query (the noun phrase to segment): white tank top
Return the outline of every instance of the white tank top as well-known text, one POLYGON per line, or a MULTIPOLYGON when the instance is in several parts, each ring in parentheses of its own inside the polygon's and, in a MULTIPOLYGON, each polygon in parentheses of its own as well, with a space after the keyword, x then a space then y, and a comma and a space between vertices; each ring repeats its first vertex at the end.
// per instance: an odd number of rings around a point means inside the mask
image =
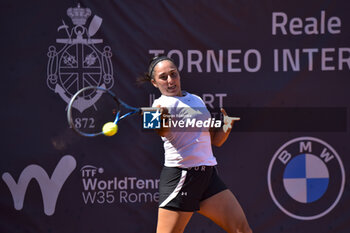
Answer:
MULTIPOLYGON (((172 128, 167 136, 161 138, 164 142, 165 157, 165 161, 164 165, 168 167, 179 167, 186 168, 204 165, 213 166, 217 164, 216 158, 214 156, 212 150, 209 128, 201 127, 203 128, 180 128, 172 128)), ((181 97, 176 96, 174 97, 163 95, 154 101, 152 106, 154 107, 158 105, 168 108, 172 123, 173 122, 188 121, 188 120, 193 122, 198 120, 203 121, 208 120, 211 116, 202 99, 198 96, 183 91, 183 96, 181 97)))

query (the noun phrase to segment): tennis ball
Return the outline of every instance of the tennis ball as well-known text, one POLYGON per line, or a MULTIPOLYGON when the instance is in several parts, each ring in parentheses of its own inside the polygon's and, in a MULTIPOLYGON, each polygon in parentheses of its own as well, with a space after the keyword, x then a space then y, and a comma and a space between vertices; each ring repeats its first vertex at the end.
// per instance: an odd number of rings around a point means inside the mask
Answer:
POLYGON ((104 124, 102 130, 103 134, 107 136, 112 136, 116 134, 118 130, 118 126, 113 122, 108 122, 104 124))

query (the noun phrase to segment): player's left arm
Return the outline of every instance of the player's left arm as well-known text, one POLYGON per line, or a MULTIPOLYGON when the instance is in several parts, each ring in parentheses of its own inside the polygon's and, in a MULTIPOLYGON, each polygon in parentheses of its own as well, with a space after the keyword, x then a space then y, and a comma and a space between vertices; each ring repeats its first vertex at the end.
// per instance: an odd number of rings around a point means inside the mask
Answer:
POLYGON ((223 144, 227 139, 231 131, 233 125, 235 121, 239 120, 239 118, 233 117, 229 117, 226 112, 222 107, 221 110, 221 111, 223 115, 223 125, 222 127, 218 129, 212 128, 210 129, 211 139, 211 144, 218 147, 222 146, 223 144))

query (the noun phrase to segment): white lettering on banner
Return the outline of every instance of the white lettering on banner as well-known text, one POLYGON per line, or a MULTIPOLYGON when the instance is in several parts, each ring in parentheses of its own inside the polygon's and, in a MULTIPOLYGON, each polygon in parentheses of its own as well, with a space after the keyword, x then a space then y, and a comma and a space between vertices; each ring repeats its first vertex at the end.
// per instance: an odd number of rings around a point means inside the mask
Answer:
POLYGON ((126 191, 121 191, 120 194, 120 200, 119 198, 120 203, 134 203, 136 202, 141 203, 154 202, 158 202, 159 200, 159 192, 151 193, 143 193, 145 192, 137 193, 132 193, 134 192, 129 193, 126 191))
POLYGON ((142 179, 138 179, 135 177, 124 177, 123 179, 119 179, 116 177, 112 178, 114 179, 107 180, 103 180, 95 178, 82 179, 83 185, 85 191, 90 190, 94 191, 95 190, 113 190, 138 189, 157 189, 158 187, 158 180, 147 179, 143 180, 142 179))
POLYGON ((322 151, 321 156, 320 154, 321 159, 322 157, 326 163, 327 163, 335 157, 331 154, 330 153, 327 148, 324 148, 322 151))
MULTIPOLYGON (((259 51, 255 49, 248 49, 247 51, 243 51, 240 49, 233 49, 227 50, 225 54, 223 50, 219 50, 217 56, 214 50, 207 50, 204 56, 202 51, 192 49, 187 51, 186 57, 184 57, 184 52, 174 49, 167 52, 167 56, 173 59, 178 59, 178 69, 181 71, 185 67, 187 67, 187 72, 191 73, 196 72, 202 73, 203 71, 202 66, 206 67, 206 72, 224 72, 224 62, 224 55, 226 55, 227 64, 227 68, 226 72, 233 73, 241 72, 245 71, 250 73, 257 72, 261 69, 262 59, 261 55, 259 51), (187 66, 184 66, 185 58, 187 62, 187 66)), ((159 49, 150 49, 149 54, 156 56, 161 54, 165 54, 165 50, 159 49)))
MULTIPOLYGON (((227 93, 203 93, 202 96, 203 101, 206 105, 208 107, 212 109, 214 109, 217 104, 219 108, 222 108, 224 105, 224 98, 227 97, 227 93)), ((153 106, 152 105, 155 99, 155 94, 151 93, 150 95, 149 93, 149 106, 153 106)), ((215 114, 213 117, 215 118, 215 114)))
MULTIPOLYGON (((299 152, 302 153, 307 152, 311 152, 312 150, 312 144, 310 141, 306 142, 305 141, 301 141, 299 144, 299 152)), ((283 150, 278 156, 277 158, 284 164, 285 164, 292 158, 291 153, 285 150, 283 150)), ((334 159, 334 156, 326 149, 328 148, 324 148, 319 156, 327 163, 333 159, 334 159)))
POLYGON ((214 107, 213 103, 215 99, 215 97, 218 97, 219 101, 219 108, 222 108, 223 106, 223 98, 226 97, 227 97, 227 93, 216 93, 215 95, 210 93, 203 93, 202 98, 204 103, 209 107, 213 109, 214 109, 214 107))
POLYGON ((290 160, 291 156, 291 154, 287 151, 286 150, 282 151, 278 156, 278 159, 284 164, 285 164, 290 160))
POLYGON ((311 152, 312 150, 312 143, 310 142, 306 142, 306 143, 303 141, 301 141, 299 145, 300 150, 299 148, 300 153, 307 151, 307 152, 311 152))
POLYGON ((49 216, 54 215, 57 199, 63 185, 76 166, 76 161, 71 155, 66 155, 61 158, 52 174, 50 179, 48 175, 45 170, 41 167, 35 164, 27 166, 20 175, 17 184, 10 173, 3 173, 2 178, 9 188, 13 198, 14 203, 14 207, 16 210, 20 210, 23 208, 23 204, 26 192, 29 184, 32 179, 35 179, 39 185, 42 195, 44 207, 44 213, 49 216))
POLYGON ((306 62, 308 71, 312 71, 315 70, 314 64, 321 64, 320 70, 325 71, 332 71, 337 70, 341 71, 346 69, 350 70, 350 48, 320 48, 322 49, 315 48, 308 48, 300 49, 274 49, 274 71, 276 72, 281 71, 286 72, 291 70, 294 71, 301 71, 300 61, 302 60, 306 62))
MULTIPOLYGON (((292 49, 288 48, 276 49, 273 50, 273 72, 285 72, 292 71, 297 72, 305 70, 310 71, 318 70, 325 71, 335 71, 350 70, 350 48, 344 47, 338 48, 298 48, 292 49), (301 66, 301 62, 307 64, 306 66, 301 66), (320 67, 315 67, 315 64, 320 64, 320 67)), ((251 73, 260 71, 262 64, 262 58, 260 52, 254 49, 251 49, 244 51, 238 49, 236 50, 227 50, 226 53, 227 65, 225 71, 223 68, 223 50, 219 50, 218 58, 212 50, 208 50, 207 53, 206 59, 203 59, 203 55, 200 51, 190 50, 190 57, 186 66, 188 70, 186 72, 204 72, 202 68, 203 63, 205 63, 207 68, 206 72, 219 72, 238 73, 246 71, 251 73), (193 58, 197 55, 197 58, 193 58)), ((179 50, 170 50, 167 55, 172 58, 175 58, 168 54, 178 56, 179 65, 178 67, 180 71, 184 66, 184 53, 179 50)), ((149 50, 150 53, 154 55, 165 52, 165 50, 149 50)))
POLYGON ((175 127, 182 128, 197 128, 201 129, 202 127, 213 128, 219 128, 222 126, 222 122, 221 120, 217 120, 214 118, 208 118, 207 120, 201 121, 203 120, 198 120, 194 118, 193 119, 179 120, 172 120, 172 118, 171 118, 167 120, 163 118, 162 127, 167 128, 177 128, 175 127))
POLYGON ((322 50, 322 58, 324 59, 321 59, 321 70, 327 71, 331 70, 335 70, 335 67, 331 65, 329 65, 329 62, 332 62, 333 61, 333 57, 331 56, 327 56, 327 52, 328 54, 333 52, 336 50, 333 48, 325 48, 323 49, 322 50), (328 61, 328 65, 327 64, 328 61))
POLYGON ((81 170, 82 174, 82 177, 94 177, 96 175, 97 169, 94 167, 88 167, 90 168, 85 168, 81 170))
POLYGON ((254 49, 249 49, 244 55, 244 65, 245 69, 249 72, 256 72, 260 70, 261 66, 261 55, 259 51, 254 49), (250 66, 249 63, 249 59, 252 59, 252 57, 255 58, 256 62, 256 65, 254 66, 250 66), (253 54, 253 56, 250 55, 253 54))
POLYGON ((169 57, 172 57, 174 53, 175 54, 178 56, 179 60, 178 69, 181 70, 183 69, 184 64, 183 60, 184 60, 182 52, 179 50, 171 50, 168 54, 169 57))
POLYGON ((102 204, 106 203, 110 204, 115 202, 115 200, 114 191, 105 191, 107 192, 101 191, 97 191, 99 192, 82 192, 83 199, 85 204, 89 203, 93 204, 95 203, 102 204))
POLYGON ((314 48, 310 48, 308 49, 306 48, 301 51, 305 53, 306 53, 308 57, 307 59, 308 61, 308 69, 309 71, 313 70, 313 54, 316 52, 318 52, 318 49, 314 48))
POLYGON ((349 70, 350 68, 350 48, 339 48, 338 59, 339 66, 338 67, 339 70, 343 70, 343 64, 347 64, 349 70), (343 54, 347 52, 348 57, 347 55, 347 57, 343 54))
POLYGON ((237 58, 233 58, 232 54, 240 54, 241 52, 241 50, 229 50, 228 53, 228 72, 241 72, 241 68, 233 68, 233 64, 235 63, 239 63, 239 59, 237 58))
POLYGON ((289 19, 287 14, 283 12, 272 12, 272 35, 276 35, 281 32, 284 35, 292 34, 293 35, 301 35, 304 33, 307 35, 323 34, 327 33, 334 34, 341 34, 341 19, 335 16, 331 17, 326 20, 326 11, 321 11, 319 19, 315 17, 308 17, 304 19, 296 17, 289 19))
POLYGON ((125 177, 121 178, 115 177, 108 179, 102 178, 101 175, 105 170, 102 168, 98 168, 91 165, 87 165, 81 168, 83 190, 82 194, 83 200, 85 204, 112 204, 117 202, 122 203, 122 202, 129 203, 153 202, 158 200, 157 197, 158 193, 159 179, 143 179, 135 177, 125 177), (143 192, 138 192, 142 190, 143 192), (145 192, 143 190, 147 191, 145 192))
MULTIPOLYGON (((177 62, 179 70, 187 69, 186 72, 191 73, 201 73, 205 72, 210 73, 242 73, 246 72, 251 73, 255 73, 262 70, 262 55, 260 51, 254 48, 243 49, 222 49, 214 50, 210 49, 206 50, 187 49, 187 50, 172 49, 168 51, 161 49, 149 49, 149 54, 156 56, 162 54, 166 55, 177 62)), ((325 48, 288 48, 288 43, 286 48, 272 48, 273 64, 269 69, 273 69, 273 72, 282 72, 319 71, 337 71, 350 70, 350 47, 335 47, 329 46, 325 48)), ((342 20, 337 16, 327 16, 326 11, 322 10, 318 17, 290 17, 286 12, 272 12, 272 35, 276 37, 279 36, 288 36, 290 37, 302 35, 310 35, 314 36, 327 34, 336 35, 341 34, 342 20)))
POLYGON ((218 59, 215 55, 215 52, 212 50, 208 50, 207 55, 206 61, 207 59, 208 63, 207 61, 206 71, 208 72, 211 72, 211 65, 212 63, 215 67, 215 71, 219 73, 222 72, 223 72, 223 50, 219 50, 219 57, 218 59))
POLYGON ((200 65, 203 59, 203 57, 202 53, 198 50, 188 50, 188 56, 187 54, 188 60, 188 69, 187 67, 188 72, 192 72, 192 66, 195 66, 198 72, 202 73, 202 69, 200 65), (197 57, 197 59, 193 58, 196 57, 197 57))

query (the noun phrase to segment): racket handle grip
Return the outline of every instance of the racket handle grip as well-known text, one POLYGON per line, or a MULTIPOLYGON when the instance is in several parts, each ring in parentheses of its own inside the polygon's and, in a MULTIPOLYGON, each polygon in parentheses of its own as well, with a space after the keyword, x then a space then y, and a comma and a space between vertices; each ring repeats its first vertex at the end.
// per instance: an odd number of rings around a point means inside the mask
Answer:
POLYGON ((160 110, 160 108, 154 107, 141 107, 140 110, 141 108, 140 114, 142 114, 146 111, 155 111, 160 110))

